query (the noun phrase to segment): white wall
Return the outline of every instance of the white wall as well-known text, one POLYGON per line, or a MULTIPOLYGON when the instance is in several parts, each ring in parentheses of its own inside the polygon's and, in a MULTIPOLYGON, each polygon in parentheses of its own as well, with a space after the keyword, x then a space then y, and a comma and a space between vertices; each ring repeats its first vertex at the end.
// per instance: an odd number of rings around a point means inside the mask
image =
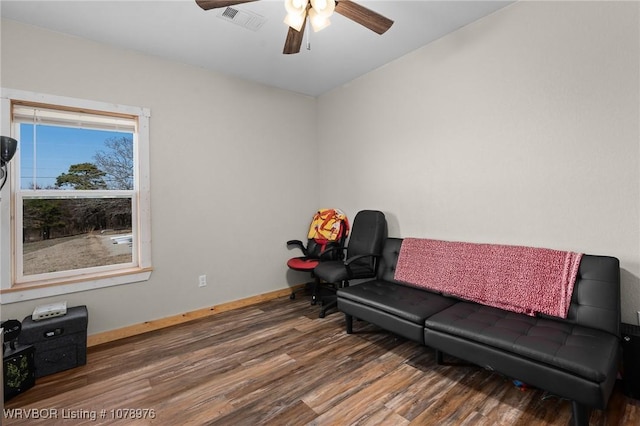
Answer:
POLYGON ((621 260, 623 321, 635 323, 640 304, 639 92, 640 6, 637 2, 518 2, 437 41, 318 99, 320 122, 332 125, 319 127, 319 146, 328 152, 342 153, 324 173, 341 175, 345 185, 321 195, 320 202, 343 206, 349 216, 364 208, 382 209, 389 219, 390 235, 538 246, 616 256, 621 260))
POLYGON ((314 194, 306 190, 302 176, 314 173, 314 165, 305 160, 315 157, 315 99, 219 75, 197 68, 103 45, 10 21, 2 20, 0 86, 9 88, 151 108, 152 257, 155 268, 151 281, 2 306, 2 318, 25 318, 36 305, 65 299, 71 305, 87 304, 90 314, 89 334, 109 330, 207 307, 286 287, 288 281, 301 282, 303 277, 289 274, 285 263, 291 254, 284 245, 287 239, 304 237, 313 211, 318 208, 314 194), (198 289, 197 276, 207 273, 209 286, 198 289))
MULTIPOLYGON (((635 2, 519 2, 315 100, 174 63, 3 20, 0 86, 151 108, 152 219, 154 272, 149 282, 75 294, 65 297, 71 305, 88 304, 90 311, 90 334, 205 307, 277 289, 303 278, 289 274, 284 263, 291 254, 284 246, 285 239, 302 237, 311 215, 310 207, 339 206, 351 217, 362 208, 382 209, 387 215, 391 235, 540 246, 616 256, 622 261, 623 319, 632 323, 640 306, 639 39, 639 5, 635 2), (332 153, 332 162, 323 165, 323 174, 340 176, 343 184, 319 195, 302 190, 307 183, 296 177, 308 174, 317 149, 332 153), (273 225, 256 229, 261 209, 267 210, 273 225), (197 289, 197 275, 208 274, 210 286, 197 289)), ((3 306, 2 318, 23 318, 45 300, 3 306)))

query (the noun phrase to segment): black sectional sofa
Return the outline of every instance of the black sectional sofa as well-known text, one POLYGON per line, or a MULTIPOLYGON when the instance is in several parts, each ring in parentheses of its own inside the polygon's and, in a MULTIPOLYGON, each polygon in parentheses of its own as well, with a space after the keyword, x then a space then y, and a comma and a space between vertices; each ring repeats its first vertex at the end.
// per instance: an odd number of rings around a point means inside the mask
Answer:
POLYGON ((347 333, 353 333, 353 318, 360 319, 435 349, 437 363, 443 363, 443 352, 503 374, 572 401, 573 420, 575 425, 588 425, 591 408, 605 409, 612 392, 619 368, 620 348, 620 276, 618 259, 612 257, 587 255, 582 256, 567 319, 547 316, 528 316, 450 297, 405 284, 394 279, 396 265, 403 239, 389 238, 385 243, 376 279, 337 290, 337 306, 345 315, 347 333))

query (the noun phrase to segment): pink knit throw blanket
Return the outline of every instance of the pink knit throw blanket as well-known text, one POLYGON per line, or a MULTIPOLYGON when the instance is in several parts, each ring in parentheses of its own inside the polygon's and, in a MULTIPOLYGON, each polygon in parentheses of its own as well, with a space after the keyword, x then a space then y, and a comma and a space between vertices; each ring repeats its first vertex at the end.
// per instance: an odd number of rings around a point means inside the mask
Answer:
POLYGON ((503 309, 533 316, 541 313, 566 319, 582 254, 549 249, 517 246, 455 242, 426 239, 405 238, 402 244, 395 273, 395 279, 412 285, 455 296, 460 298, 503 309))

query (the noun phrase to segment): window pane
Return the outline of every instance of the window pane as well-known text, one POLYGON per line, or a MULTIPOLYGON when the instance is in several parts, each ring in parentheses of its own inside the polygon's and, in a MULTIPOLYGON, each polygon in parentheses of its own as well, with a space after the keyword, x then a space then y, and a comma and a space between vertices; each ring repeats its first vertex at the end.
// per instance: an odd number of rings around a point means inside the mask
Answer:
POLYGON ((23 199, 23 276, 133 262, 132 247, 132 204, 130 198, 111 198, 91 199, 80 198, 76 199, 23 199))
POLYGON ((20 188, 25 189, 132 190, 134 185, 133 148, 133 133, 24 123, 20 124, 20 188))

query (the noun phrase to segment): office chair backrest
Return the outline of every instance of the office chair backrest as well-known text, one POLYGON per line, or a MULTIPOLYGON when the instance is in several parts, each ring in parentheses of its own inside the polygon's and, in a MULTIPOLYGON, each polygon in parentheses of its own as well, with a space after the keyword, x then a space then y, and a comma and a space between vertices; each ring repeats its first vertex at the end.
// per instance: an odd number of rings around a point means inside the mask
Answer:
MULTIPOLYGON (((381 211, 369 210, 362 210, 356 214, 354 220, 350 238, 348 243, 347 254, 347 259, 362 254, 380 254, 387 236, 387 224, 385 216, 381 211)), ((375 264, 376 260, 371 258, 365 258, 357 263, 363 264, 367 264, 370 268, 375 269, 375 264)))
POLYGON ((326 250, 327 248, 331 247, 333 243, 331 243, 324 241, 317 241, 314 239, 310 239, 307 243, 307 256, 315 259, 319 258, 322 252, 326 250))

